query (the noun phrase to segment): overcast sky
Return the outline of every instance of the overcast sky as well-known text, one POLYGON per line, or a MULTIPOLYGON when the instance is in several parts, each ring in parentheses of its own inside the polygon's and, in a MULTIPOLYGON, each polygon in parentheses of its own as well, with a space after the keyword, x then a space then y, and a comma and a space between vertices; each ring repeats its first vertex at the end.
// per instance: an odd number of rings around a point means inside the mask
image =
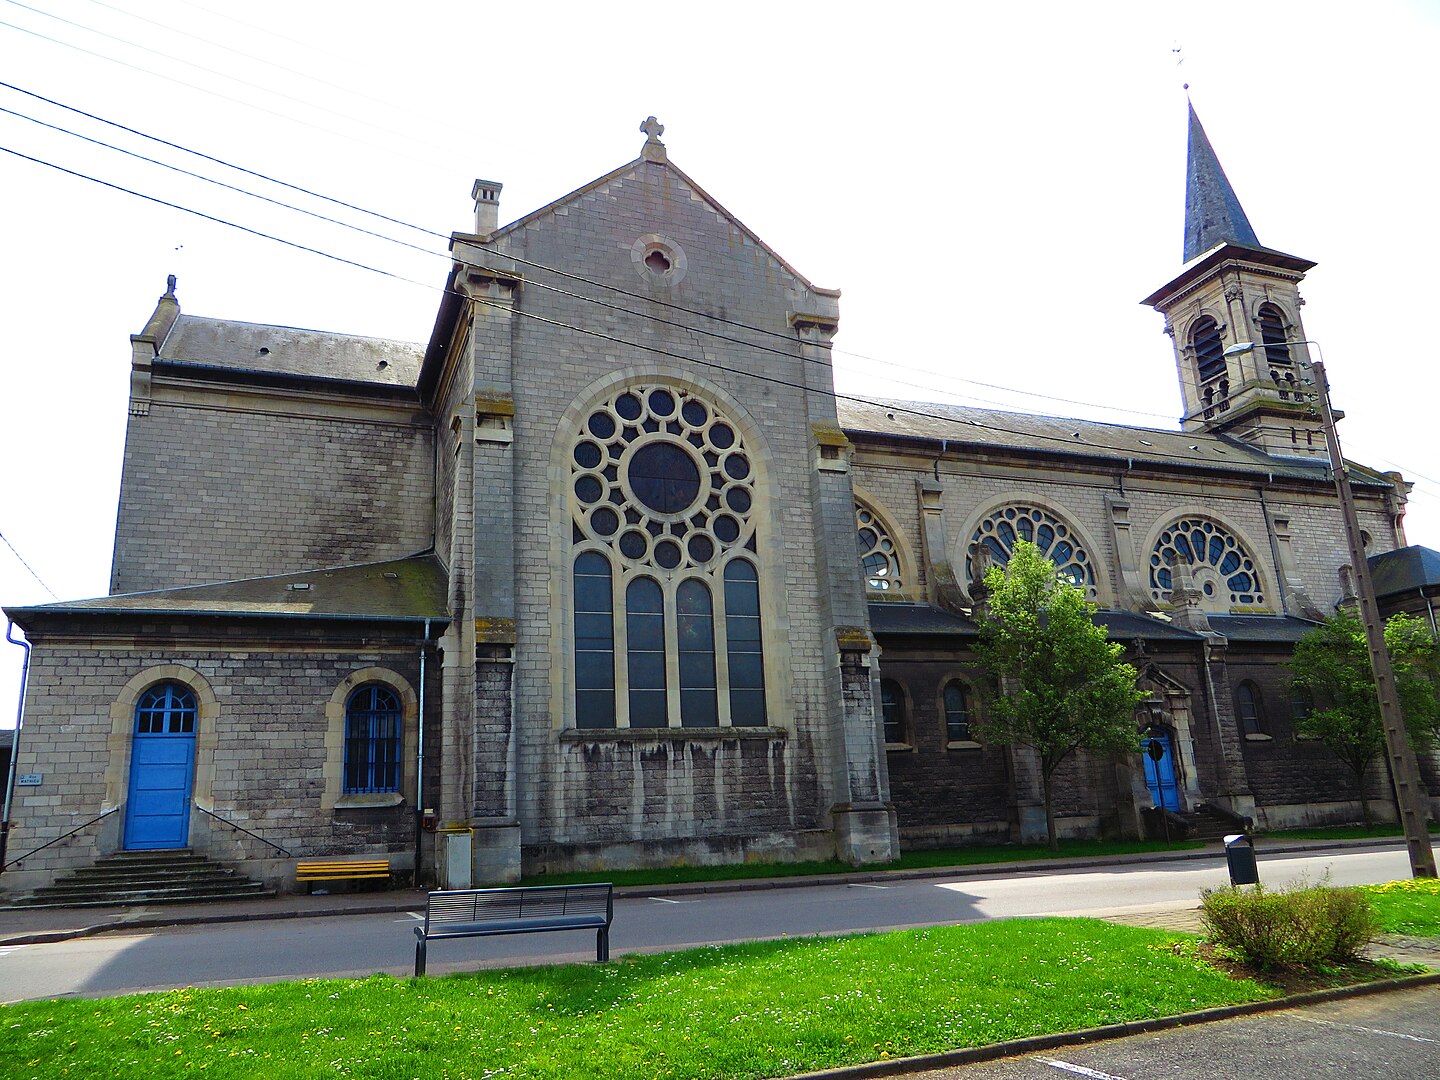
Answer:
MULTIPOLYGON (((1304 284, 1306 331, 1323 347, 1348 455, 1414 480, 1407 538, 1440 548, 1440 457, 1435 450, 1436 336, 1423 322, 1435 304, 1429 262, 1440 246, 1434 194, 1437 161, 1435 57, 1440 51, 1440 5, 1428 3, 847 4, 590 4, 368 3, 189 0, 0 0, 0 78, 17 88, 245 168, 443 234, 472 227, 469 193, 475 177, 503 181, 503 224, 638 156, 644 117, 658 115, 672 160, 818 285, 843 289, 836 369, 838 389, 1174 428, 1180 409, 1173 358, 1159 315, 1137 303, 1181 267, 1186 118, 1184 82, 1262 243, 1319 262, 1304 284)), ((185 313, 420 341, 427 339, 448 265, 443 240, 302 196, 0 86, 0 147, 396 275, 382 277, 1 152, 4 466, 0 466, 0 533, 60 599, 107 592, 128 393, 129 336, 142 328, 172 272, 185 313), (428 254, 306 218, 17 118, 16 112, 424 247, 428 254)), ((32 605, 52 598, 9 548, 0 544, 0 603, 32 605)), ((0 726, 13 723, 21 650, 0 648, 0 726)))

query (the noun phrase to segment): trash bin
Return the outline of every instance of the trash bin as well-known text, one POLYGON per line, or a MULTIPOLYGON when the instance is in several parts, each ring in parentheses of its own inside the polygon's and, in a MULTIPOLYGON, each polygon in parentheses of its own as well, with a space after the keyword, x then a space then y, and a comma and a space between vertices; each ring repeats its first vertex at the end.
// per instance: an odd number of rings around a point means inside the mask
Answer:
POLYGON ((1259 880, 1255 852, 1252 838, 1245 834, 1232 834, 1224 837, 1224 844, 1231 885, 1257 884, 1259 880))

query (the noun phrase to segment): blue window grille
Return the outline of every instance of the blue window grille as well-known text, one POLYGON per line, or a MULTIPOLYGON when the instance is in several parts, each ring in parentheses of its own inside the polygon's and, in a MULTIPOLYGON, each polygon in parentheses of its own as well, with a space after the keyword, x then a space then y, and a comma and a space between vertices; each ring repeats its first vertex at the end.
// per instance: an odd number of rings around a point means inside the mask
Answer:
POLYGON ((150 688, 142 694, 137 704, 135 729, 138 734, 194 734, 197 714, 196 699, 193 692, 182 684, 166 682, 150 688))
POLYGON ((400 787, 402 715, 400 702, 394 691, 384 685, 370 684, 356 689, 347 700, 344 778, 344 793, 351 794, 398 792, 400 787))

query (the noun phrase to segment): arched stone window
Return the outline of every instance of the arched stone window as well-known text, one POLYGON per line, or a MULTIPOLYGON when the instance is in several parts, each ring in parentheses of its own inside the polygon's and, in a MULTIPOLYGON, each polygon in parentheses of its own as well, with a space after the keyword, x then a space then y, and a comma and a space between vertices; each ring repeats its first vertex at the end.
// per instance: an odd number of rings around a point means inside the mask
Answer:
POLYGON ((1236 688, 1236 711, 1241 733, 1248 737, 1257 736, 1262 738, 1265 734, 1265 720, 1262 696, 1258 687, 1252 681, 1246 680, 1239 683, 1236 688))
POLYGON ((867 590, 882 593, 896 593, 904 587, 900 560, 896 544, 885 524, 871 508, 857 501, 855 505, 858 546, 867 590))
POLYGON ((1171 564, 1181 560, 1191 566, 1197 587, 1202 594, 1201 605, 1205 610, 1223 613, 1236 609, 1254 609, 1264 605, 1265 599, 1257 566, 1251 554, 1233 533, 1217 522, 1198 517, 1186 517, 1178 520, 1161 532, 1150 557, 1150 588, 1152 599, 1158 604, 1168 604, 1174 584, 1171 564))
POLYGON ((1036 545, 1043 556, 1053 562, 1060 576, 1085 591, 1088 598, 1094 599, 1096 591, 1092 556, 1083 548, 1073 528, 1048 511, 1033 506, 1017 504, 999 509, 983 518, 973 532, 967 549, 966 562, 967 580, 974 580, 974 561, 982 545, 996 565, 1007 565, 1018 540, 1025 540, 1036 545))
POLYGON ((397 793, 401 786, 403 711, 400 699, 393 689, 380 683, 372 683, 358 688, 350 694, 346 704, 343 794, 397 793))
POLYGON ((951 679, 945 684, 942 694, 946 741, 950 743, 971 742, 973 738, 970 727, 973 716, 971 691, 963 682, 957 679, 951 679))
POLYGON ((883 732, 885 743, 891 745, 904 745, 908 743, 908 728, 904 692, 899 683, 892 679, 881 679, 880 686, 883 732))
POLYGON ((715 404, 690 389, 653 383, 623 385, 582 415, 569 443, 574 698, 575 725, 582 728, 764 726, 767 721, 756 528, 758 491, 755 463, 738 427, 715 404))

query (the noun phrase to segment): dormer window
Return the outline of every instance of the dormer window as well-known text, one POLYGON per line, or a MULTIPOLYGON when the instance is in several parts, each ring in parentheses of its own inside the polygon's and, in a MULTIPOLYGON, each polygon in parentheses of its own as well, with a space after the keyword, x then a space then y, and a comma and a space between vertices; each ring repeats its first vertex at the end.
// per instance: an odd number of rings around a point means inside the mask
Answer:
POLYGON ((1259 308, 1258 321, 1267 362, 1271 366, 1288 366, 1293 363, 1287 340, 1283 315, 1276 305, 1266 303, 1259 308))
POLYGON ((1219 326, 1214 319, 1208 316, 1202 316, 1193 326, 1191 340, 1196 357, 1200 382, 1205 383, 1225 375, 1226 368, 1219 326))

